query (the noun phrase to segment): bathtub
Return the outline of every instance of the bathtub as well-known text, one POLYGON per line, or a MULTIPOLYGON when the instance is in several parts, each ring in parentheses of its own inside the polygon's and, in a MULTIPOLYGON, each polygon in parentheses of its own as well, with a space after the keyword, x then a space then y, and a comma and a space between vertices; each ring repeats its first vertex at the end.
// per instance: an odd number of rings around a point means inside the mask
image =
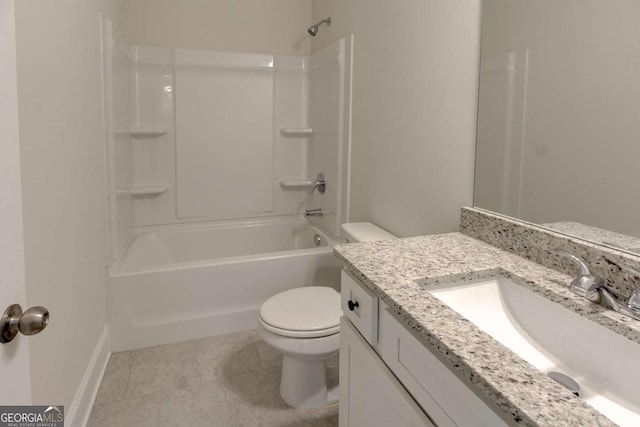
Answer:
POLYGON ((181 227, 152 229, 137 234, 110 270, 107 296, 111 351, 121 351, 200 338, 255 328, 260 305, 265 299, 281 291, 301 286, 326 285, 339 289, 340 265, 332 254, 333 247, 337 242, 302 219, 268 220, 238 222, 219 225, 181 227), (315 234, 320 237, 319 247, 314 240, 315 234))

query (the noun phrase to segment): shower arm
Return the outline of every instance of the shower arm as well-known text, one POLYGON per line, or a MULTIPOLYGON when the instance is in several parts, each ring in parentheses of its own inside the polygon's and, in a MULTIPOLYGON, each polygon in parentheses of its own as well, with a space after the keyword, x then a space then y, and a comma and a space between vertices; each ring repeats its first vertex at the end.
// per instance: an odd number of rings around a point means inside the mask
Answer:
POLYGON ((315 37, 317 34, 319 27, 323 24, 327 24, 325 25, 330 26, 332 21, 331 17, 328 17, 311 26, 307 30, 310 35, 315 37))

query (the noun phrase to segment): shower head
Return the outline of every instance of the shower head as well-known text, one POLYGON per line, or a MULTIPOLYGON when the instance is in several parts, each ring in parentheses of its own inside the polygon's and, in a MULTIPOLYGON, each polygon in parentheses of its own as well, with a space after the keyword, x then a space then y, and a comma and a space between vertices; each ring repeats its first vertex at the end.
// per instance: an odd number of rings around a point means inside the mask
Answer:
POLYGON ((319 28, 323 23, 330 27, 331 23, 331 17, 329 17, 308 28, 308 33, 312 36, 316 36, 319 28))

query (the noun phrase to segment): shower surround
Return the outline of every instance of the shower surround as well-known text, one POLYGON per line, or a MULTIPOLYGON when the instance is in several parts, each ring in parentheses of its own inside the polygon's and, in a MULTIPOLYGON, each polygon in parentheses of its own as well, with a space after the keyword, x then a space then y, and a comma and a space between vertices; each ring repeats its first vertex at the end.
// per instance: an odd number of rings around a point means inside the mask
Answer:
POLYGON ((348 216, 348 199, 351 75, 351 40, 343 40, 308 57, 302 57, 109 45, 105 46, 106 86, 112 97, 108 110, 109 193, 111 258, 108 309, 112 350, 120 351, 255 328, 259 305, 269 296, 294 287, 314 285, 339 286, 339 267, 330 253, 340 226, 348 216), (322 171, 327 177, 326 193, 310 195, 312 178, 322 171), (301 217, 306 208, 322 208, 324 215, 309 221, 301 217), (321 236, 322 246, 313 247, 315 233, 321 236))

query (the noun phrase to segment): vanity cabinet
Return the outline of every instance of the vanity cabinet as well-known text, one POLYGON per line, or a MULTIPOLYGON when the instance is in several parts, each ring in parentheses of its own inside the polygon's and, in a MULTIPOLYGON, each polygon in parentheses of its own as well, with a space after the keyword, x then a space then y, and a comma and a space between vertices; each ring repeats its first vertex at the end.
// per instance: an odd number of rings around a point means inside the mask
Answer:
POLYGON ((470 426, 504 426, 509 425, 494 412, 426 347, 419 342, 391 313, 387 305, 378 299, 373 292, 345 271, 341 272, 343 316, 341 327, 340 360, 340 396, 339 427, 400 426, 437 426, 441 427, 470 426))
POLYGON ((340 368, 340 396, 339 423, 340 427, 351 426, 409 426, 413 427, 434 426, 408 393, 393 375, 354 327, 349 320, 343 318, 341 323, 340 368))

